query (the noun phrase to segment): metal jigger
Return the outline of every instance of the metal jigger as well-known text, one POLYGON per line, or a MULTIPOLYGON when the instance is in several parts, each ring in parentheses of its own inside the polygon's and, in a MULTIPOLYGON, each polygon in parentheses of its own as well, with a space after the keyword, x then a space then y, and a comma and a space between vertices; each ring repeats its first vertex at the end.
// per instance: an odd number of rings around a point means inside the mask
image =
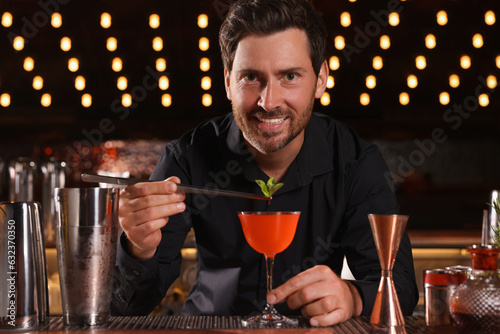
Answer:
POLYGON ((381 279, 376 298, 371 315, 370 322, 372 326, 372 333, 406 333, 404 320, 393 281, 392 274, 392 270, 398 249, 407 224, 408 216, 400 215, 389 215, 369 214, 368 216, 376 245, 382 270, 381 279))

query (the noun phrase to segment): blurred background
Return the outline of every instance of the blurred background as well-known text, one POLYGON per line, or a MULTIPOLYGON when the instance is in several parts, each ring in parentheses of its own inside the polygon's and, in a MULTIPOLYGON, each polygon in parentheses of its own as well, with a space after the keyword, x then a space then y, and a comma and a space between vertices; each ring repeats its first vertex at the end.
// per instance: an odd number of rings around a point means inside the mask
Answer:
MULTIPOLYGON (((223 72, 217 38, 219 26, 232 0, 153 1, 0 0, 0 200, 8 200, 7 164, 22 156, 39 166, 51 158, 65 162, 69 186, 79 186, 81 172, 101 172, 147 178, 161 155, 165 143, 181 135, 203 120, 230 112, 223 85, 223 72)), ((500 3, 492 0, 347 1, 315 0, 314 4, 323 13, 328 32, 328 58, 330 73, 328 89, 314 109, 353 126, 361 136, 379 146, 391 170, 402 212, 410 215, 408 230, 413 231, 446 230, 478 231, 490 191, 500 188, 500 101, 497 83, 500 72, 499 16, 500 3)), ((40 177, 35 175, 35 199, 41 197, 40 177)))

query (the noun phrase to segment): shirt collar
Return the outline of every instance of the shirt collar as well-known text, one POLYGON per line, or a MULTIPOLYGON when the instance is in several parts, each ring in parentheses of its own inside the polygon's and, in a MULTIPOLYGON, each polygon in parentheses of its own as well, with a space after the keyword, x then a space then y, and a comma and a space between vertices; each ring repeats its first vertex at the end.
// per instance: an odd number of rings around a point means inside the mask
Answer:
MULTIPOLYGON (((322 125, 318 116, 314 112, 305 130, 305 138, 302 148, 290 167, 282 182, 287 186, 283 188, 283 192, 289 191, 306 185, 312 182, 313 177, 329 172, 333 170, 333 146, 329 145, 327 139, 327 131, 322 125)), ((246 146, 243 136, 232 115, 230 116, 233 117, 227 138, 227 143, 230 150, 241 157, 244 168, 244 174, 246 179, 252 182, 256 179, 262 179, 266 177, 253 160, 246 146)))
MULTIPOLYGON (((305 138, 302 148, 294 162, 296 162, 298 168, 296 177, 299 181, 297 186, 303 186, 311 182, 314 177, 331 171, 333 170, 333 148, 328 142, 327 138, 328 134, 317 115, 313 113, 305 130, 305 138)), ((292 167, 289 171, 292 171, 292 167)))

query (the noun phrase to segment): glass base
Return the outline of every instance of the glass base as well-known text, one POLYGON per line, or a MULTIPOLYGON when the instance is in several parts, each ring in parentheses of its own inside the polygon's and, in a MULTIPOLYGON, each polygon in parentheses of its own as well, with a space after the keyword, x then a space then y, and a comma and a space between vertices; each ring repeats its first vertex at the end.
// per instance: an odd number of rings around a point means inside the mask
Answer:
POLYGON ((290 328, 297 327, 299 323, 298 319, 289 318, 278 313, 273 306, 267 305, 263 312, 260 314, 247 318, 241 320, 241 323, 244 328, 290 328))

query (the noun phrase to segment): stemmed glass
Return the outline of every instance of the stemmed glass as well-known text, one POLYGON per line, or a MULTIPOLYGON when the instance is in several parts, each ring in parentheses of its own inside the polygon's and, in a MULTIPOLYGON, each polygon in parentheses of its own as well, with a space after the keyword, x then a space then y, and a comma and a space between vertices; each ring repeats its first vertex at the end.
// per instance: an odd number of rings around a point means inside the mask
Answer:
MULTIPOLYGON (((272 290, 274 258, 276 254, 281 252, 287 248, 293 240, 301 211, 241 211, 237 213, 241 223, 245 237, 250 246, 257 252, 264 254, 266 262, 267 291, 268 293, 272 290)), ((293 326, 298 325, 298 320, 289 318, 279 314, 272 305, 267 304, 262 313, 242 320, 242 326, 249 328, 271 328, 293 326)))

